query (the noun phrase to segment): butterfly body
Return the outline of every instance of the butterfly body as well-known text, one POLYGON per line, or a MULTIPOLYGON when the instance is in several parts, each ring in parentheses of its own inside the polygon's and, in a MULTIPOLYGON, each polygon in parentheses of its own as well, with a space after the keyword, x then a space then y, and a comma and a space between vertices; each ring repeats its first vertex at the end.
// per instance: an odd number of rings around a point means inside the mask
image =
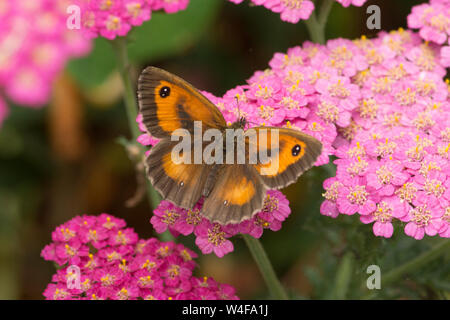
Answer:
POLYGON ((311 167, 321 152, 322 146, 318 140, 296 130, 285 128, 257 127, 246 130, 247 122, 243 117, 228 126, 223 116, 216 106, 184 80, 161 69, 148 66, 139 77, 138 92, 140 111, 143 117, 143 122, 150 134, 161 140, 151 150, 146 160, 147 173, 151 182, 164 198, 183 208, 192 209, 200 199, 204 199, 201 213, 211 221, 223 224, 240 222, 251 217, 263 208, 265 196, 268 189, 279 189, 295 181, 303 172, 311 167), (174 133, 181 131, 182 139, 189 135, 193 152, 189 154, 181 153, 184 161, 179 162, 180 158, 175 157, 173 151, 178 142, 173 140, 174 133), (202 152, 212 145, 211 140, 205 141, 207 131, 216 130, 223 142, 207 156, 202 152), (262 150, 276 159, 277 165, 274 169, 261 160, 260 154, 256 155, 254 150, 262 150), (255 140, 246 135, 241 140, 244 148, 239 149, 239 138, 228 134, 240 131, 246 133, 255 133, 255 140), (210 162, 220 151, 226 156, 222 162, 210 162), (278 144, 270 144, 274 140, 278 144))

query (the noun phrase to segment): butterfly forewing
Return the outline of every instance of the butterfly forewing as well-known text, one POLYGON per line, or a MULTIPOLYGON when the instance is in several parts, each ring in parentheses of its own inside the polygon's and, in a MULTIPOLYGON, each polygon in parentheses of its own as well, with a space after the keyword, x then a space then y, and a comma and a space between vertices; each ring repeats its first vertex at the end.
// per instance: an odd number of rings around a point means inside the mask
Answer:
POLYGON ((301 174, 312 167, 315 162, 322 151, 322 143, 313 137, 293 129, 288 128, 266 127, 251 128, 257 132, 258 140, 257 146, 252 148, 250 141, 249 150, 258 150, 258 154, 268 148, 268 157, 274 161, 262 163, 259 155, 257 156, 258 162, 254 167, 260 175, 264 184, 271 189, 280 189, 296 181, 301 174), (261 133, 262 129, 267 131, 267 139, 261 138, 265 136, 261 133), (273 142, 271 138, 275 140, 273 149, 272 146, 273 142), (276 136, 273 131, 277 131, 276 136))
POLYGON ((165 71, 154 67, 148 67, 141 73, 138 83, 138 96, 140 111, 143 117, 143 122, 150 134, 157 138, 163 138, 168 137, 177 129, 186 129, 193 133, 194 121, 202 121, 203 131, 212 128, 223 130, 227 127, 223 116, 216 106, 184 80, 165 71))

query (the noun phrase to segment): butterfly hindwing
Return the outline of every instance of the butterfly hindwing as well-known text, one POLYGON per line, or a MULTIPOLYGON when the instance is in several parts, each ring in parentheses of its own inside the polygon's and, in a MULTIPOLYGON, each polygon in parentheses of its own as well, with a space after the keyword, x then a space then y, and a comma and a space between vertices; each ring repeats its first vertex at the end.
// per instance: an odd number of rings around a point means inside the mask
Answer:
POLYGON ((222 224, 234 223, 238 223, 246 219, 250 219, 254 214, 262 209, 267 188, 262 182, 260 177, 255 168, 247 164, 222 164, 218 170, 214 186, 209 194, 205 199, 201 213, 212 222, 218 222, 222 224))
POLYGON ((225 129, 226 123, 221 113, 216 106, 200 93, 192 86, 182 79, 161 69, 153 67, 147 67, 140 75, 138 83, 138 96, 140 111, 143 117, 143 122, 150 134, 156 138, 161 138, 168 137, 177 129, 183 128, 189 130, 192 134, 194 126, 194 121, 202 121, 203 130, 214 128, 221 130, 225 129))
POLYGON ((170 201, 180 207, 190 209, 197 203, 201 196, 208 176, 211 170, 211 166, 202 164, 186 163, 177 163, 176 158, 172 153, 172 149, 177 142, 173 142, 168 139, 162 139, 159 143, 152 147, 151 151, 147 158, 146 163, 147 173, 150 180, 155 189, 161 194, 163 198, 170 201))
POLYGON ((268 150, 268 156, 276 161, 262 164, 258 156, 258 163, 254 165, 255 168, 260 175, 264 184, 271 189, 280 189, 296 181, 301 174, 312 167, 317 158, 322 152, 322 143, 313 137, 296 130, 288 128, 264 127, 251 128, 257 132, 258 140, 258 150, 268 150), (272 130, 278 130, 278 142, 274 144, 276 148, 272 148, 272 130), (267 129, 267 139, 260 139, 265 136, 260 134, 260 130, 267 129))

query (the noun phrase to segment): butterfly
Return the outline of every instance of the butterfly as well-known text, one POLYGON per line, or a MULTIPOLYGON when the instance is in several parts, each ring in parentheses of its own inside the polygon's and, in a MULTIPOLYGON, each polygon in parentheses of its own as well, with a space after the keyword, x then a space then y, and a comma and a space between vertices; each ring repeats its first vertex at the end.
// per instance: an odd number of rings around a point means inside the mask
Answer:
MULTIPOLYGON (((270 153, 271 159, 277 159, 277 169, 267 172, 267 163, 258 160, 254 163, 215 163, 209 164, 203 159, 200 163, 193 161, 189 163, 177 161, 172 152, 177 142, 170 139, 173 133, 181 129, 194 135, 195 123, 202 122, 202 133, 209 129, 216 129, 225 134, 226 129, 244 129, 247 123, 244 117, 228 126, 220 110, 194 87, 182 79, 164 70, 151 66, 143 70, 138 81, 138 101, 144 124, 149 134, 160 140, 150 151, 145 161, 147 175, 155 189, 161 194, 163 198, 182 208, 191 209, 203 198, 203 205, 200 213, 212 222, 217 222, 223 225, 230 223, 237 223, 250 218, 263 208, 267 190, 282 188, 296 181, 301 174, 312 167, 322 150, 322 143, 311 136, 291 128, 259 127, 250 128, 258 132, 276 129, 279 144, 274 147, 267 141, 272 139, 270 133, 267 140, 259 138, 255 140, 245 139, 246 151, 245 159, 248 160, 251 155, 251 143, 256 144, 256 148, 265 149, 270 153)), ((192 149, 196 142, 192 140, 192 149)), ((205 147, 205 142, 201 141, 202 146, 205 147)), ((224 152, 230 151, 224 147, 224 152)))

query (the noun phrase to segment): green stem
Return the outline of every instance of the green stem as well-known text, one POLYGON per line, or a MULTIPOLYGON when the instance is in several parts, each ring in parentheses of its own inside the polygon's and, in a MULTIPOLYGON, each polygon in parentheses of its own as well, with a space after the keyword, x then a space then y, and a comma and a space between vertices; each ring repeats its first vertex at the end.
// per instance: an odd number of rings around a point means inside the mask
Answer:
POLYGON ((130 65, 128 55, 126 38, 122 37, 119 37, 112 42, 117 56, 118 66, 119 71, 122 81, 124 88, 124 98, 128 121, 131 132, 133 139, 137 139, 141 133, 136 122, 136 119, 138 114, 138 110, 135 92, 130 75, 130 65))
POLYGON ((318 14, 316 14, 317 10, 313 11, 309 19, 305 22, 312 41, 321 44, 325 44, 325 28, 328 17, 333 4, 335 0, 323 0, 322 4, 318 10, 318 14))
POLYGON ((390 284, 397 280, 405 274, 420 268, 429 262, 439 257, 443 254, 449 252, 450 248, 450 240, 442 240, 439 244, 435 245, 432 249, 425 252, 420 255, 414 259, 388 272, 384 277, 382 275, 382 287, 390 284))
POLYGON ((332 293, 332 299, 337 299, 342 300, 346 297, 353 273, 353 265, 354 257, 351 252, 347 252, 343 257, 337 271, 334 285, 334 289, 332 293))
POLYGON ((288 300, 288 297, 284 289, 276 275, 272 265, 264 249, 259 240, 252 237, 248 235, 242 234, 243 237, 267 285, 270 291, 273 298, 279 300, 288 300))
MULTIPOLYGON (((412 260, 401 265, 388 272, 381 277, 382 288, 383 288, 395 282, 407 274, 419 270, 423 266, 435 259, 446 253, 450 253, 450 239, 448 240, 444 240, 439 243, 429 250, 423 253, 417 257, 412 260)), ((362 299, 371 299, 377 296, 378 292, 374 292, 366 296, 362 299)))
MULTIPOLYGON (((130 74, 130 64, 128 56, 127 43, 127 39, 124 37, 119 37, 111 42, 117 57, 117 62, 118 68, 124 87, 124 98, 128 121, 132 137, 132 145, 137 147, 139 150, 139 158, 144 160, 146 149, 135 141, 141 133, 136 120, 138 113, 138 109, 135 91, 130 74)), ((152 210, 156 208, 161 200, 160 196, 147 179, 146 180, 146 185, 149 202, 152 210)), ((161 238, 167 242, 173 238, 163 234, 161 238)))
POLYGON ((320 7, 318 19, 320 24, 325 26, 330 12, 335 0, 324 0, 321 7, 320 7))

